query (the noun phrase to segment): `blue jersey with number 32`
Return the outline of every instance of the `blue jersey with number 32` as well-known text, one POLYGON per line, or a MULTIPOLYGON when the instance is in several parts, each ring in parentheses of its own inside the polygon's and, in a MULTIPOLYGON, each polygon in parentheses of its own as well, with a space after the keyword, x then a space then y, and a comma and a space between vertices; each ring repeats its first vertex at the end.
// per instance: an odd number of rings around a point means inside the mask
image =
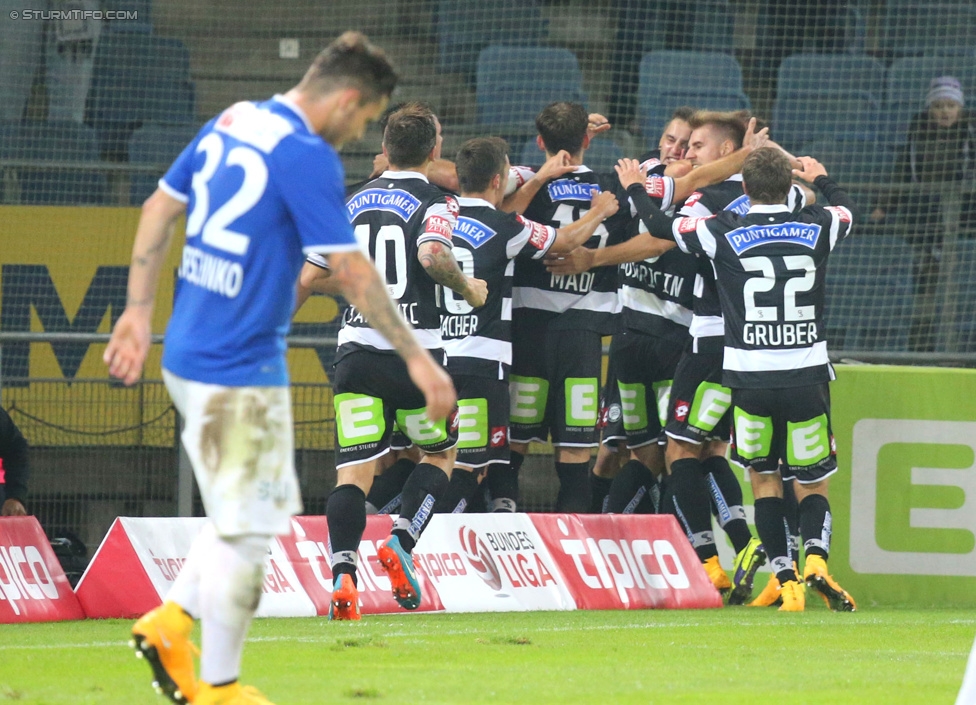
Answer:
POLYGON ((285 338, 294 309, 297 278, 306 254, 359 250, 345 209, 343 168, 335 150, 313 131, 301 110, 278 95, 265 103, 238 102, 204 127, 162 178, 159 187, 171 196, 187 203, 186 237, 172 316, 166 333, 163 367, 185 379, 226 386, 279 386, 288 385, 285 338))

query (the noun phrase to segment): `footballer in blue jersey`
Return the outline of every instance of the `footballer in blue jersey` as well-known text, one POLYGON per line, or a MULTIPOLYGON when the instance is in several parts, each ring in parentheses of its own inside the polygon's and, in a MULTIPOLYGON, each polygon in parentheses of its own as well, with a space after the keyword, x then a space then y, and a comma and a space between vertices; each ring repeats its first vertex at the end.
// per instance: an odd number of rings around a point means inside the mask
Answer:
POLYGON ((156 288, 177 220, 186 212, 186 242, 179 271, 178 292, 165 342, 162 375, 185 424, 182 436, 210 519, 192 544, 185 565, 162 605, 134 624, 132 646, 152 667, 155 688, 175 703, 269 704, 268 699, 237 681, 246 632, 260 598, 264 561, 272 536, 290 531, 289 517, 302 510, 293 458, 293 434, 284 339, 294 305, 297 279, 306 252, 326 255, 339 288, 386 335, 426 400, 431 417, 443 418, 456 402, 452 383, 399 317, 376 270, 358 247, 343 207, 343 171, 334 148, 362 136, 367 123, 381 114, 398 79, 386 56, 361 34, 348 32, 321 51, 297 87, 268 101, 237 103, 206 124, 165 175, 159 187, 143 206, 130 267, 126 308, 116 324, 104 356, 112 375, 131 385, 138 380, 148 352, 156 288), (198 682, 190 637, 194 618, 201 619, 203 638, 198 682))

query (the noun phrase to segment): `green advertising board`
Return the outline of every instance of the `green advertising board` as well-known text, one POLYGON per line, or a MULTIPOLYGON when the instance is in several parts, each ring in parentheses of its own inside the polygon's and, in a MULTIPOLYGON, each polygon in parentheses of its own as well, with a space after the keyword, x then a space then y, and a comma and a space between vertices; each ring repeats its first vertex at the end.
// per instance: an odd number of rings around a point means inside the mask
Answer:
MULTIPOLYGON (((976 606, 976 370, 862 365, 837 365, 837 380, 831 384, 832 426, 836 442, 839 471, 831 478, 830 491, 833 525, 829 570, 864 610, 872 605, 976 606)), ((723 565, 731 567, 731 547, 724 544, 721 548, 723 565)), ((752 501, 747 482, 743 484, 747 504, 752 501)), ((757 591, 765 583, 765 575, 757 577, 757 591)))

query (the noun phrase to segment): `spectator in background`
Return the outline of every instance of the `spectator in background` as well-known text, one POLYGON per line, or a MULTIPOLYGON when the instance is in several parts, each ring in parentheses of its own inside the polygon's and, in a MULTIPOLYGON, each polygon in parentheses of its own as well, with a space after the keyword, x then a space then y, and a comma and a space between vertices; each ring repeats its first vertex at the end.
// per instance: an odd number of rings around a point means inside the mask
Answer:
MULTIPOLYGON (((976 118, 965 109, 965 97, 959 80, 951 76, 933 78, 926 98, 926 109, 913 117, 908 132, 907 142, 896 164, 893 181, 904 183, 947 183, 973 179, 976 169, 976 118)), ((935 347, 935 298, 941 261, 944 230, 943 209, 946 199, 939 194, 930 192, 916 193, 896 193, 881 201, 871 214, 871 219, 876 222, 884 221, 890 212, 898 212, 901 221, 910 227, 906 238, 915 251, 913 267, 916 302, 916 313, 909 334, 909 349, 920 352, 933 351, 935 347)), ((962 196, 959 227, 969 228, 975 223, 972 193, 962 196)))
MULTIPOLYGON (((46 84, 48 96, 48 121, 83 123, 87 97, 91 83, 95 52, 101 31, 101 20, 82 17, 51 20, 46 39, 46 84)), ((52 3, 52 10, 59 11, 81 10, 82 12, 99 10, 99 3, 95 0, 72 0, 52 3)))
POLYGON ((27 481, 30 474, 27 459, 28 443, 5 409, 0 408, 0 516, 23 516, 27 515, 24 503, 27 493, 27 481))

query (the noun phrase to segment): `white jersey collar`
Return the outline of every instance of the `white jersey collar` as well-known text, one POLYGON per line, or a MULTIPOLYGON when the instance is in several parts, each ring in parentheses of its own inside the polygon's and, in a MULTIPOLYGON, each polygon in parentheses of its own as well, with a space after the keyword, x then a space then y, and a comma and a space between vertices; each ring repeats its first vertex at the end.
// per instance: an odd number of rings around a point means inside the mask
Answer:
POLYGON ((786 204, 757 204, 750 207, 748 213, 768 214, 784 212, 791 212, 791 210, 786 204))
POLYGON ((386 170, 377 178, 382 179, 419 179, 429 183, 428 179, 424 174, 413 171, 398 171, 386 170))
POLYGON ((494 210, 497 208, 493 204, 481 198, 465 197, 458 197, 458 205, 464 207, 488 207, 494 210))

